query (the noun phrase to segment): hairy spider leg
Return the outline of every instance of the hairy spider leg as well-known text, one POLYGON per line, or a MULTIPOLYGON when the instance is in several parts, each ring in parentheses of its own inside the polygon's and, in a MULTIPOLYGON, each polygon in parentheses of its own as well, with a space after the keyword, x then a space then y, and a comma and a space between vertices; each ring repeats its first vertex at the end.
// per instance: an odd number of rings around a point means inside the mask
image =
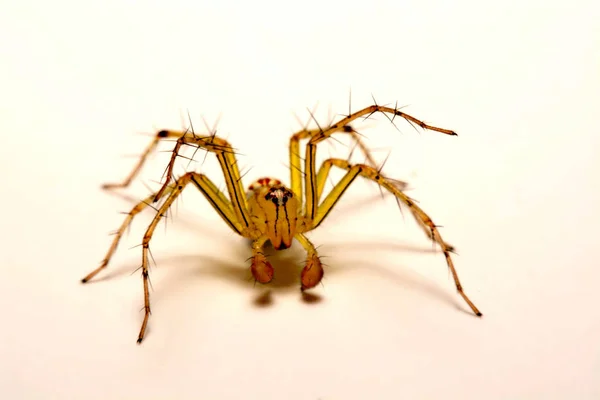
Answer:
MULTIPOLYGON (((135 216, 149 206, 154 198, 154 193, 134 206, 127 214, 119 229, 114 234, 114 238, 106 254, 99 267, 98 267, 85 276, 81 281, 85 283, 89 281, 102 270, 106 268, 117 248, 121 238, 133 220, 135 216)), ((173 189, 173 185, 170 185, 164 193, 169 194, 173 189)))
POLYGON ((332 158, 325 161, 326 163, 347 171, 345 175, 331 191, 319 206, 315 220, 311 229, 315 228, 323 221, 340 198, 356 177, 360 175, 376 183, 391 192, 397 199, 408 207, 419 223, 431 232, 430 236, 441 248, 454 280, 457 291, 477 316, 481 316, 482 314, 464 292, 457 273, 450 255, 452 247, 445 243, 435 224, 432 220, 418 205, 378 171, 370 166, 363 164, 357 164, 353 165, 345 160, 332 158))
MULTIPOLYGON (((317 198, 320 199, 329 173, 333 165, 330 159, 324 161, 319 169, 317 176, 317 190, 318 194, 317 198)), ((412 208, 408 208, 417 222, 419 227, 423 230, 425 234, 430 240, 435 241, 433 234, 429 227, 422 221, 412 208)), ((392 180, 387 177, 385 178, 399 190, 404 190, 407 186, 407 182, 392 180)), ((447 243, 445 244, 449 251, 454 251, 454 246, 447 243)), ((323 215, 319 221, 319 225, 322 221, 323 215)), ((311 230, 317 228, 314 225, 311 230)), ((380 169, 377 170, 380 174, 380 169)), ((317 214, 317 220, 319 217, 317 214)))
MULTIPOLYGON (((196 186, 205 196, 209 202, 231 229, 238 234, 242 235, 242 226, 237 220, 231 203, 209 178, 202 174, 192 173, 191 177, 192 181, 196 186)), ((101 263, 101 265, 81 280, 84 284, 90 280, 108 265, 124 233, 136 215, 143 211, 147 206, 153 207, 151 204, 156 194, 152 194, 132 208, 119 228, 115 233, 115 236, 109 249, 101 263)), ((177 182, 167 187, 162 196, 168 196, 174 191, 179 189, 180 184, 177 182)))
POLYGON ((376 105, 372 105, 356 112, 340 120, 336 123, 322 130, 317 134, 311 137, 306 145, 305 164, 305 219, 307 224, 310 225, 316 216, 319 198, 318 197, 319 193, 317 189, 316 168, 316 150, 317 144, 323 141, 336 132, 345 131, 352 128, 348 125, 361 116, 373 114, 377 112, 402 117, 410 123, 418 124, 423 129, 435 131, 450 135, 456 135, 455 131, 436 127, 429 125, 424 122, 394 108, 376 105))
MULTIPOLYGON (((302 187, 303 172, 301 163, 300 144, 300 140, 309 139, 320 134, 323 131, 319 129, 308 130, 304 129, 291 135, 289 148, 290 170, 290 179, 291 188, 294 194, 302 205, 303 202, 302 187)), ((366 158, 366 163, 375 167, 376 164, 369 150, 362 140, 359 133, 350 126, 348 124, 341 132, 349 134, 358 147, 366 158)))
POLYGON ((175 185, 166 199, 159 208, 155 216, 147 229, 142 242, 142 271, 144 295, 144 309, 145 313, 138 337, 137 342, 141 343, 144 337, 149 317, 151 312, 150 308, 149 287, 149 244, 156 227, 161 219, 166 213, 170 206, 179 195, 189 182, 193 181, 194 177, 200 175, 194 172, 190 172, 185 174, 175 182, 175 185))
MULTIPOLYGON (((149 284, 149 276, 148 272, 149 258, 149 244, 156 227, 161 219, 175 200, 181 193, 186 186, 191 182, 195 183, 203 193, 214 189, 214 184, 206 185, 206 182, 211 182, 204 175, 194 172, 188 172, 179 178, 175 183, 166 199, 160 206, 154 218, 148 227, 142 241, 142 271, 144 294, 144 306, 145 314, 139 334, 137 342, 141 343, 144 337, 150 313, 149 284)), ((228 217, 234 217, 233 209, 223 209, 215 206, 220 215, 228 222, 228 217)), ((226 200, 223 195, 217 191, 210 199, 226 200)), ((232 218, 229 222, 235 226, 236 222, 239 228, 241 228, 240 223, 232 218)), ((238 228, 237 233, 242 231, 238 228)), ((226 203, 221 204, 223 207, 226 203)))
POLYGON ((173 176, 174 165, 179 153, 180 148, 184 145, 196 147, 215 153, 219 162, 224 175, 234 212, 239 222, 246 229, 250 227, 248 209, 233 148, 226 140, 214 135, 198 135, 191 131, 159 130, 140 158, 138 162, 128 176, 120 183, 110 183, 102 185, 104 189, 122 188, 127 187, 140 171, 148 156, 156 147, 159 141, 167 139, 176 139, 176 144, 172 152, 171 158, 166 170, 166 178, 163 185, 151 201, 156 203, 165 193, 173 176))
MULTIPOLYGON (((329 173, 331 169, 332 165, 329 160, 325 160, 320 167, 318 171, 316 181, 317 179, 317 198, 320 202, 329 173)), ((407 183, 399 180, 394 180, 394 184, 400 189, 404 189, 408 186, 407 183)), ((375 167, 373 164, 369 166, 375 167)), ((380 167, 377 169, 379 170, 382 168, 380 167)))
POLYGON ((216 154, 224 176, 228 192, 237 219, 244 231, 249 231, 252 226, 246 196, 244 191, 238 166, 234 150, 227 141, 215 135, 203 136, 177 131, 167 131, 166 136, 179 136, 173 151, 167 170, 165 181, 162 187, 158 192, 154 200, 155 202, 159 199, 173 177, 173 169, 181 146, 186 145, 195 146, 216 154))
MULTIPOLYGON (((161 130, 156 133, 153 139, 149 144, 140 157, 139 160, 127 177, 121 183, 104 183, 101 188, 110 190, 120 188, 125 188, 130 185, 133 179, 137 176, 147 159, 150 153, 154 151, 161 140, 170 139, 179 139, 181 135, 180 132, 161 130)), ((186 131, 184 135, 194 136, 193 132, 186 131)))

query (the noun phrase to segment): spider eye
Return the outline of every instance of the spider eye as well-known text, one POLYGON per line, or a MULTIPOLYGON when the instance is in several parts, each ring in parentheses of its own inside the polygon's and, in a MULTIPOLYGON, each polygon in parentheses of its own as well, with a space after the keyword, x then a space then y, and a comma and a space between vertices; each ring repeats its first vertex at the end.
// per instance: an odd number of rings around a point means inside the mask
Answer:
POLYGON ((265 200, 273 202, 277 206, 284 206, 293 195, 290 191, 282 188, 270 188, 265 196, 265 200))

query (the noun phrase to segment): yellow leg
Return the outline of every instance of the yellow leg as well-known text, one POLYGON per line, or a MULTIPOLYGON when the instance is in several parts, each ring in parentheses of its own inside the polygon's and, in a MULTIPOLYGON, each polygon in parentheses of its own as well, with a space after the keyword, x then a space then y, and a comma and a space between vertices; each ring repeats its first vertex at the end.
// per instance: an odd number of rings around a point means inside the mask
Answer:
POLYGON ((141 343, 144 337, 149 317, 151 313, 149 294, 149 244, 156 227, 161 219, 165 214, 175 199, 176 199, 183 189, 191 180, 193 173, 188 173, 183 176, 177 181, 175 186, 171 191, 167 198, 158 210, 156 215, 147 229, 142 242, 142 272, 144 296, 144 317, 138 337, 137 342, 141 343))
POLYGON ((330 159, 325 161, 335 166, 347 170, 346 174, 323 201, 319 207, 312 225, 308 225, 308 230, 314 229, 322 222, 345 191, 358 175, 360 175, 377 183, 393 194, 397 199, 408 207, 419 223, 426 227, 430 233, 430 237, 440 246, 452 275, 458 292, 476 315, 481 317, 481 313, 464 292, 452 260, 450 253, 452 249, 449 245, 445 243, 432 219, 395 185, 389 180, 381 175, 379 171, 370 166, 363 164, 352 165, 345 160, 339 159, 330 159))
MULTIPOLYGON (((147 230, 142 243, 143 250, 142 255, 142 274, 144 286, 144 318, 138 339, 139 344, 144 337, 150 314, 150 300, 148 288, 148 260, 150 240, 159 221, 164 216, 171 205, 187 184, 191 182, 195 184, 227 224, 237 233, 241 235, 246 234, 241 225, 237 220, 231 204, 224 194, 220 192, 214 184, 204 175, 193 172, 189 172, 167 187, 163 192, 163 196, 167 196, 165 202, 161 205, 147 230)), ((87 282, 107 266, 119 243, 123 234, 135 216, 150 204, 155 195, 151 195, 143 201, 138 204, 130 211, 117 232, 109 249, 100 266, 87 275, 81 282, 87 282)))
MULTIPOLYGON (((175 182, 172 186, 171 192, 166 199, 161 205, 156 215, 147 229, 142 242, 142 272, 144 292, 144 307, 145 313, 142 325, 139 333, 137 342, 140 344, 144 337, 150 313, 149 286, 148 272, 149 258, 149 244, 156 228, 160 220, 166 213, 169 208, 185 187, 191 182, 193 182, 200 187, 205 190, 211 187, 204 184, 209 180, 202 175, 194 172, 190 172, 185 174, 175 182)), ((231 210, 223 210, 217 209, 222 212, 221 216, 234 215, 231 210)), ((220 197, 223 195, 214 197, 216 198, 220 197)), ((232 223, 240 223, 232 221, 232 223)))
MULTIPOLYGON (((143 211, 147 206, 154 207, 150 204, 156 195, 152 194, 137 204, 132 208, 119 228, 115 233, 114 238, 104 258, 101 263, 101 265, 92 271, 81 280, 83 284, 89 281, 102 270, 106 268, 117 248, 121 238, 136 215, 143 211)), ((165 190, 164 195, 170 194, 173 189, 173 185, 168 185, 170 186, 165 190)))
MULTIPOLYGON (((190 179, 206 197, 210 203, 232 230, 243 236, 242 227, 237 220, 231 204, 229 201, 205 175, 194 173, 190 173, 185 175, 178 181, 168 186, 161 196, 169 196, 175 191, 180 192, 183 188, 182 182, 188 182, 190 179)), ((132 208, 119 228, 116 232, 112 243, 100 266, 88 274, 82 281, 84 284, 90 280, 107 266, 117 248, 121 238, 135 216, 149 206, 152 207, 151 203, 156 194, 152 194, 132 208)))
POLYGON ((102 189, 109 189, 126 188, 138 174, 146 161, 150 153, 154 151, 161 140, 170 139, 179 139, 181 135, 185 134, 193 137, 192 132, 186 132, 179 134, 175 132, 172 133, 168 131, 162 130, 157 132, 153 139, 142 154, 138 162, 130 173, 122 182, 118 183, 107 183, 102 185, 102 189))
POLYGON ((233 209, 239 222, 243 228, 248 228, 251 224, 246 199, 245 192, 242 184, 234 150, 227 141, 214 135, 198 135, 191 131, 160 130, 156 135, 153 140, 146 149, 138 162, 130 174, 120 183, 112 183, 103 185, 103 188, 107 189, 127 187, 133 179, 137 176, 148 156, 156 147, 160 140, 169 139, 176 139, 176 144, 172 152, 171 158, 166 170, 166 178, 164 183, 153 199, 154 202, 158 201, 167 189, 173 177, 173 172, 176 160, 179 155, 179 151, 183 145, 188 145, 193 147, 200 148, 215 153, 220 164, 223 172, 230 197, 233 209))
POLYGON ((213 207, 231 229, 240 235, 244 236, 248 235, 241 223, 237 219, 236 213, 234 211, 232 204, 229 200, 205 174, 194 173, 191 177, 192 181, 201 192, 202 192, 213 207))
MULTIPOLYGON (((333 166, 329 160, 325 160, 322 164, 318 171, 316 179, 317 181, 317 200, 319 201, 321 200, 325 185, 332 166, 333 166)), ((400 189, 403 189, 408 185, 404 182, 399 180, 394 180, 394 184, 400 189)), ((369 166, 375 167, 375 165, 371 165, 369 166)), ((378 170, 382 169, 380 166, 378 170)))
MULTIPOLYGON (((300 150, 300 141, 304 139, 309 139, 321 133, 321 130, 302 130, 293 135, 290 140, 290 151, 289 155, 290 159, 291 184, 291 188, 293 192, 300 201, 302 200, 302 170, 300 150)), ((375 167, 375 162, 369 150, 364 143, 357 131, 349 127, 342 132, 350 135, 358 148, 361 150, 366 159, 366 163, 375 167)))
POLYGON ((174 165, 181 146, 186 145, 194 146, 215 153, 221 166, 232 205, 238 221, 244 229, 252 225, 250 218, 245 192, 242 183, 236 159, 234 150, 227 141, 214 135, 208 136, 191 135, 185 132, 171 131, 167 131, 169 136, 180 136, 172 152, 171 159, 168 166, 165 181, 162 188, 157 194, 156 201, 168 185, 173 176, 174 165))
MULTIPOLYGON (((306 208, 306 217, 308 221, 313 220, 316 216, 319 198, 319 193, 317 184, 316 157, 316 150, 317 144, 323 141, 336 132, 346 132, 354 129, 348 124, 360 117, 378 112, 385 114, 402 117, 410 123, 418 124, 423 129, 435 131, 449 135, 456 135, 455 131, 436 127, 427 124, 422 121, 415 118, 394 108, 376 105, 372 105, 349 115, 336 123, 326 128, 321 130, 316 134, 310 135, 310 139, 306 146, 304 176, 305 184, 306 208)), ((292 163, 292 173, 297 170, 292 163)), ((299 163, 299 159, 295 162, 299 163)))

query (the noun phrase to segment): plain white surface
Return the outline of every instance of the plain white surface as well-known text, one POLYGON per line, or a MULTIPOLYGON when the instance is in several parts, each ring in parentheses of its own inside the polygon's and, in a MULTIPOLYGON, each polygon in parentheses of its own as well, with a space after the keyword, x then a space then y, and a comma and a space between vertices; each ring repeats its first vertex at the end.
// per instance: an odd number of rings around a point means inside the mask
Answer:
MULTIPOLYGON (((596 1, 512 1, 494 2, 376 1, 368 3, 324 2, 181 2, 22 2, 2 5, 0 74, 1 268, 0 390, 3 398, 203 399, 595 399, 600 398, 600 270, 597 259, 600 193, 598 106, 600 98, 600 13, 596 1), (139 272, 141 249, 137 248, 151 212, 137 219, 102 280, 84 287, 77 281, 99 263, 111 240, 106 234, 117 227, 133 203, 100 191, 100 184, 125 177, 139 154, 156 128, 181 128, 181 114, 189 110, 197 130, 203 130, 202 115, 219 129, 239 150, 246 185, 264 174, 288 181, 287 146, 289 136, 316 104, 319 121, 327 123, 328 113, 346 113, 350 85, 354 109, 371 104, 371 92, 380 103, 407 105, 406 111, 433 124, 456 130, 459 137, 419 132, 399 122, 400 134, 381 116, 368 121, 361 131, 380 162, 391 152, 384 171, 390 176, 410 181, 412 195, 440 226, 444 238, 458 248, 455 263, 466 291, 485 314, 482 320, 473 317, 455 291, 444 261, 405 212, 404 219, 393 200, 368 183, 355 183, 324 225, 311 235, 328 264, 324 285, 303 301, 296 278, 305 254, 297 247, 273 257, 277 281, 267 288, 249 281, 247 243, 234 236, 193 188, 184 194, 166 228, 162 222, 151 247, 157 263, 151 270, 153 314, 145 343, 134 344, 141 320, 142 288, 139 272)), ((139 200, 160 177, 169 154, 159 152, 127 194, 139 200)), ((335 142, 320 147, 319 156, 347 156, 349 149, 335 142)), ((213 161, 190 165, 220 180, 213 161)))

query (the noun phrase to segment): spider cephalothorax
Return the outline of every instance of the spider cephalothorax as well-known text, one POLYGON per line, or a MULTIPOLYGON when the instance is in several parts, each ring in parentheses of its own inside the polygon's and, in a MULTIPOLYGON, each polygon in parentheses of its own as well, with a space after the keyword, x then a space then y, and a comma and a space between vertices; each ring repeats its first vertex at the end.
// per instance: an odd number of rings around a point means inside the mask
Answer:
POLYGON ((252 194, 248 199, 250 213, 252 216, 254 224, 260 235, 266 235, 275 249, 280 250, 289 248, 296 233, 297 220, 299 215, 298 210, 298 202, 292 191, 284 186, 280 181, 262 178, 269 183, 259 185, 253 185, 254 189, 252 194))
POLYGON ((122 183, 104 185, 105 189, 127 187, 141 168, 149 153, 154 150, 159 141, 165 139, 175 139, 176 143, 166 173, 166 179, 160 190, 135 206, 128 214, 118 231, 101 265, 81 280, 87 282, 107 266, 123 234, 135 216, 149 205, 161 201, 156 207, 157 213, 147 229, 142 242, 142 272, 144 292, 145 315, 138 337, 138 343, 143 340, 150 313, 149 280, 149 244, 158 223, 187 185, 192 182, 204 195, 215 210, 234 232, 252 241, 251 273, 257 282, 268 283, 273 279, 274 269, 263 252, 264 245, 270 241, 275 249, 282 250, 290 247, 294 238, 302 245, 308 254, 300 278, 302 290, 313 288, 323 279, 323 268, 315 247, 304 234, 320 225, 337 203, 345 191, 358 176, 372 181, 395 196, 399 204, 406 206, 429 238, 440 246, 452 275, 458 292, 476 315, 481 316, 480 312, 464 293, 450 255, 452 247, 443 240, 437 227, 428 215, 411 199, 403 192, 404 186, 382 174, 351 124, 355 119, 382 112, 392 121, 397 116, 424 129, 448 135, 457 135, 451 130, 431 126, 395 108, 373 105, 356 112, 351 113, 332 125, 312 130, 304 129, 291 136, 290 143, 290 188, 285 187, 281 181, 269 178, 261 178, 249 187, 249 192, 244 193, 242 181, 233 149, 227 141, 213 134, 199 135, 192 131, 160 130, 134 169, 122 183), (206 175, 195 172, 188 172, 174 181, 173 169, 182 145, 194 146, 215 154, 219 162, 226 182, 227 194, 223 193, 206 175), (347 160, 336 158, 327 158, 318 169, 316 163, 316 152, 318 144, 329 138, 333 134, 349 135, 367 159, 366 164, 352 164, 347 160), (345 176, 324 196, 324 186, 333 167, 345 170, 345 176), (304 155, 300 150, 300 140, 307 140, 304 155))

